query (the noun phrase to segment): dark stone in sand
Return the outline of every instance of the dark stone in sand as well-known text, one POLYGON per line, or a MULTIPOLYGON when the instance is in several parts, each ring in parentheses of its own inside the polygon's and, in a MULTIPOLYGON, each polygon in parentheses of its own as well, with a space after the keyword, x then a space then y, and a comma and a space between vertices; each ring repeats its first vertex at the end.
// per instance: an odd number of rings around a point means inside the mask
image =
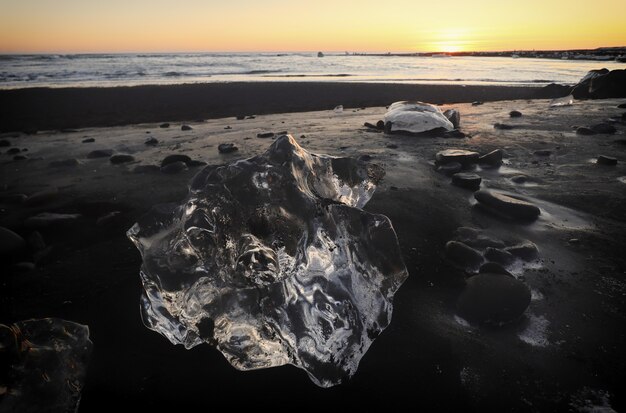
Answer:
POLYGON ((26 156, 22 155, 15 155, 13 158, 14 161, 22 161, 28 159, 26 156))
POLYGON ((509 252, 505 250, 497 248, 489 247, 484 251, 484 257, 489 261, 497 263, 505 266, 509 265, 515 261, 515 256, 509 252))
POLYGON ((602 123, 591 126, 590 129, 599 134, 613 134, 616 132, 616 128, 612 125, 608 123, 602 123))
POLYGON ((218 149, 219 153, 225 154, 230 153, 237 151, 238 151, 238 147, 232 143, 224 143, 218 145, 218 149))
POLYGON ((181 154, 173 154, 167 156, 163 159, 161 163, 161 167, 165 167, 166 165, 178 162, 183 162, 186 164, 192 160, 189 156, 181 154))
POLYGON ((528 202, 499 193, 485 190, 480 190, 474 194, 475 199, 477 200, 480 206, 484 207, 490 211, 507 218, 525 220, 534 220, 540 215, 540 209, 536 206, 528 202))
POLYGON ((189 168, 194 167, 203 166, 207 164, 206 162, 197 160, 191 160, 186 163, 189 168))
POLYGON ((168 163, 160 168, 160 172, 167 174, 175 174, 188 169, 187 165, 185 162, 181 161, 177 161, 177 162, 168 163))
POLYGON ((111 156, 109 160, 113 164, 120 164, 134 161, 135 160, 133 156, 132 155, 124 154, 118 154, 111 156))
POLYGON ((36 192, 30 195, 24 202, 25 205, 30 206, 40 205, 48 202, 58 197, 59 193, 57 187, 48 189, 36 192))
POLYGON ((96 158, 98 158, 109 157, 113 155, 114 151, 110 149, 98 149, 100 150, 95 150, 88 153, 87 158, 91 159, 96 158))
POLYGON ((14 147, 7 150, 6 154, 10 155, 19 153, 21 152, 20 148, 14 147))
POLYGON ((596 133, 596 132, 589 128, 585 127, 578 127, 576 130, 576 134, 579 135, 589 136, 590 135, 595 135, 596 133))
POLYGON ((503 150, 497 149, 479 157, 477 162, 482 165, 486 165, 494 167, 498 167, 502 164, 503 154, 503 150))
POLYGON ((366 162, 370 161, 373 157, 372 156, 367 154, 363 154, 358 157, 358 160, 365 162, 366 162))
POLYGON ((457 129, 453 129, 455 130, 448 131, 444 131, 443 133, 443 137, 446 138, 465 138, 467 135, 457 129))
POLYGON ((612 166, 617 165, 618 162, 616 158, 600 155, 597 159, 597 164, 606 165, 612 166))
POLYGON ((444 110, 443 114, 453 125, 454 129, 458 129, 460 125, 460 112, 457 110, 453 109, 449 109, 445 111, 444 110))
POLYGON ((459 173, 455 173, 452 177, 452 184, 464 188, 472 190, 477 190, 480 186, 482 179, 479 175, 471 173, 465 173, 461 172, 459 173))
POLYGON ((377 129, 382 130, 380 131, 384 130, 385 126, 385 124, 383 120, 378 120, 380 121, 377 121, 376 125, 377 129))
POLYGON ((511 118, 515 118, 523 116, 522 115, 522 113, 520 111, 514 110, 508 113, 511 118))
POLYGON ((547 98, 551 99, 558 98, 566 96, 570 94, 571 86, 564 85, 560 85, 555 83, 552 83, 542 88, 537 92, 536 97, 539 98, 547 98))
POLYGON ((18 252, 24 248, 26 244, 25 240, 19 235, 9 229, 4 227, 0 227, 0 256, 8 256, 14 254, 18 252))
POLYGON ((191 126, 187 125, 182 125, 181 127, 181 131, 189 131, 193 129, 191 126))
POLYGON ((95 138, 87 138, 82 140, 82 143, 91 143, 95 142, 95 138))
POLYGON ((395 144, 387 144, 386 147, 390 149, 396 149, 399 147, 395 144))
POLYGON ((5 139, 1 139, 0 142, 0 147, 6 147, 11 146, 11 142, 5 139))
POLYGON ((479 273, 483 273, 500 274, 509 276, 513 277, 514 276, 501 265, 497 263, 493 262, 488 262, 480 266, 479 273))
POLYGON ((236 115, 236 120, 243 120, 247 117, 244 115, 238 115, 237 117, 236 115))
POLYGON ((170 126, 170 124, 168 123, 163 123, 158 126, 161 128, 169 128, 170 126))
POLYGON ((577 99, 600 99, 626 97, 626 70, 619 69, 610 71, 605 68, 598 70, 593 70, 587 73, 573 89, 571 94, 577 99))
POLYGON ((225 126, 224 129, 227 130, 229 130, 233 128, 230 126, 225 126))
POLYGON ((57 161, 54 161, 50 162, 49 166, 52 167, 75 167, 79 165, 80 165, 80 163, 77 159, 73 158, 69 159, 57 161))
POLYGON ((515 128, 513 127, 515 126, 501 123, 495 123, 494 126, 495 129, 502 130, 510 130, 515 128))
POLYGON ((24 226, 31 228, 41 228, 55 226, 65 226, 75 224, 82 216, 79 214, 70 214, 56 213, 44 212, 28 218, 24 222, 24 226))
POLYGON ((534 152, 535 157, 536 156, 550 156, 552 153, 552 151, 548 150, 538 150, 534 152))
POLYGON ((247 116, 246 119, 254 119, 257 117, 254 115, 249 115, 251 116, 247 116))
POLYGON ((505 244, 501 241, 484 234, 479 230, 474 228, 466 227, 459 227, 456 231, 457 240, 462 242, 474 248, 485 248, 489 247, 498 248, 504 248, 505 244))
POLYGON ((456 173, 462 170, 462 165, 458 162, 451 162, 446 164, 437 167, 437 171, 443 173, 447 175, 451 175, 456 173))
POLYGON ((476 272, 484 260, 480 252, 459 241, 450 241, 445 245, 446 257, 460 267, 470 272, 476 272))
POLYGON ((530 261, 536 259, 539 253, 537 246, 533 243, 529 241, 526 241, 522 243, 514 246, 508 247, 505 250, 513 255, 522 259, 526 261, 530 261))
POLYGON ((146 173, 151 173, 158 172, 160 171, 160 167, 156 165, 138 165, 133 169, 133 173, 139 174, 146 173))
POLYGON ((510 178, 512 182, 519 184, 522 184, 527 182, 528 181, 528 177, 524 175, 516 175, 510 178))
POLYGON ((527 308, 531 300, 531 291, 526 285, 512 277, 501 274, 482 273, 468 279, 466 285, 457 302, 457 311, 461 317, 471 322, 495 326, 499 326, 510 323, 520 318, 527 308))
POLYGON ((364 126, 371 129, 378 130, 377 126, 371 123, 367 122, 366 123, 365 121, 364 126))
POLYGON ((272 132, 262 132, 264 133, 259 133, 257 134, 257 138, 271 138, 275 136, 276 135, 272 132))
POLYGON ((620 104, 616 107, 622 109, 626 109, 626 103, 621 103, 623 104, 620 104))
POLYGON ((436 164, 447 164, 453 162, 457 162, 466 167, 477 162, 480 155, 476 152, 458 149, 448 149, 438 152, 436 155, 436 164))
POLYGON ((149 145, 153 146, 157 145, 159 141, 154 137, 150 137, 146 139, 144 143, 145 145, 149 145))
POLYGON ((484 103, 481 101, 475 101, 471 103, 472 106, 476 106, 481 105, 484 103))

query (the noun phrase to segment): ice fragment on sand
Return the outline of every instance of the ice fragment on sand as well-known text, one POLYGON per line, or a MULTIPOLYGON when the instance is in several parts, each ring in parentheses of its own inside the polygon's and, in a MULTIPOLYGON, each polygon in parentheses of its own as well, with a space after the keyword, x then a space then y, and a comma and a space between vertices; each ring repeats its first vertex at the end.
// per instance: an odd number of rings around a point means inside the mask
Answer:
POLYGON ((362 357, 372 342, 391 321, 393 295, 408 275, 401 257, 396 236, 388 218, 361 210, 371 197, 384 173, 380 167, 349 158, 341 158, 312 154, 301 148, 291 136, 285 135, 278 138, 263 155, 221 166, 208 166, 192 179, 188 196, 183 203, 156 206, 128 231, 128 235, 142 253, 143 261, 140 273, 144 289, 141 306, 144 323, 173 342, 189 348, 205 342, 215 345, 235 368, 245 370, 292 364, 305 370, 316 384, 325 387, 334 385, 354 374, 362 357))
POLYGON ((454 129, 453 123, 445 116, 438 107, 426 103, 418 102, 401 101, 392 103, 384 117, 385 125, 389 125, 388 128, 390 132, 398 132, 421 133, 431 131, 450 131, 454 129))
POLYGON ((574 97, 571 95, 570 95, 560 98, 553 99, 550 103, 550 107, 567 106, 572 105, 574 101, 574 97))

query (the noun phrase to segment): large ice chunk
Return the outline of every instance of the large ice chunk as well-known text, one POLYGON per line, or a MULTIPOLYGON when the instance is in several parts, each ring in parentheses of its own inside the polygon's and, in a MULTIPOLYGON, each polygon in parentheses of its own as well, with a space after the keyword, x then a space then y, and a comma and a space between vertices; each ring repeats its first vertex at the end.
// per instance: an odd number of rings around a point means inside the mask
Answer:
POLYGON ((433 105, 421 102, 398 101, 392 104, 385 115, 384 120, 386 127, 389 132, 398 132, 421 133, 432 131, 450 131, 455 129, 451 121, 443 114, 439 108, 433 105))
POLYGON ((182 204, 157 205, 128 231, 128 235, 142 253, 143 261, 140 273, 144 288, 140 304, 144 323, 176 344, 189 348, 205 342, 215 345, 235 368, 245 370, 292 364, 304 369, 315 383, 324 387, 332 386, 353 375, 360 361, 372 342, 391 321, 393 295, 408 275, 401 257, 396 236, 389 218, 360 210, 368 201, 385 172, 379 167, 349 158, 339 158, 312 154, 301 148, 291 136, 285 135, 278 138, 263 155, 221 166, 208 166, 192 179, 187 197, 182 204))

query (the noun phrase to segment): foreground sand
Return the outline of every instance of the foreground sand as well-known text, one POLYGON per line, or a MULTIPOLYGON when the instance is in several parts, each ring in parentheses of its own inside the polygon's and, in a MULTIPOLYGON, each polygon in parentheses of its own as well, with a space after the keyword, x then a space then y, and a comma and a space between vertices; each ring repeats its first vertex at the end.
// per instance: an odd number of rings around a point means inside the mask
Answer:
POLYGON ((616 135, 579 136, 571 127, 591 125, 622 113, 616 100, 576 102, 572 107, 549 108, 546 100, 453 105, 461 111, 461 128, 471 139, 420 138, 374 132, 361 125, 381 119, 386 108, 266 115, 244 120, 230 118, 191 123, 191 131, 181 131, 178 122, 165 129, 156 124, 87 129, 71 133, 43 133, 8 138, 14 147, 27 148, 28 160, 12 161, 10 155, 0 154, 3 196, 57 188, 59 192, 33 206, 4 203, 0 223, 27 237, 32 230, 24 227, 24 219, 39 212, 81 213, 78 223, 39 230, 50 247, 31 272, 8 274, 2 292, 2 323, 32 317, 57 316, 89 325, 95 347, 80 411, 92 411, 124 401, 150 406, 211 406, 213 397, 228 403, 227 397, 239 395, 238 404, 275 407, 294 403, 329 407, 366 406, 370 408, 412 405, 434 411, 454 410, 529 411, 566 410, 589 399, 600 405, 607 391, 616 410, 626 407, 622 384, 626 379, 625 338, 626 210, 626 126, 618 123, 616 135), (138 312, 140 257, 123 233, 153 204, 180 200, 186 193, 188 181, 201 167, 170 175, 159 172, 132 173, 137 165, 158 165, 166 155, 177 153, 215 165, 260 154, 272 141, 256 137, 259 132, 289 132, 308 151, 340 156, 368 156, 386 169, 386 177, 365 209, 387 215, 394 224, 410 276, 396 296, 393 321, 364 358, 353 381, 328 391, 316 388, 301 371, 289 367, 242 373, 233 370, 218 352, 205 346, 186 351, 143 327, 138 312), (464 284, 464 276, 445 259, 444 246, 459 225, 481 228, 499 239, 528 239, 539 246, 541 262, 522 273, 534 297, 523 321, 503 329, 472 328, 455 317, 455 301, 464 284), (435 171, 433 160, 438 151, 451 148, 471 149, 483 153, 499 148, 506 152, 505 165, 495 170, 479 170, 484 187, 521 195, 541 207, 541 218, 529 225, 499 220, 474 208, 472 192, 452 186, 448 177, 435 171), (134 155, 134 162, 113 166, 107 158, 87 159, 86 155, 97 148, 134 155), (601 154, 618 157, 618 166, 596 165, 594 159, 601 154), (232 142, 240 149, 232 154, 218 154, 217 145, 232 142), (50 167, 50 162, 77 159, 78 166, 50 167), (96 220, 114 210, 121 214, 99 226, 96 220), (516 126, 511 130, 494 130, 495 121, 516 126), (509 178, 522 174, 528 177, 525 184, 516 184, 509 178), (143 143, 150 135, 160 141, 154 148, 143 143), (508 119, 511 109, 523 112, 522 118, 508 119), (549 150, 549 155, 536 155, 537 150, 549 150), (91 136, 93 143, 80 143, 91 136))

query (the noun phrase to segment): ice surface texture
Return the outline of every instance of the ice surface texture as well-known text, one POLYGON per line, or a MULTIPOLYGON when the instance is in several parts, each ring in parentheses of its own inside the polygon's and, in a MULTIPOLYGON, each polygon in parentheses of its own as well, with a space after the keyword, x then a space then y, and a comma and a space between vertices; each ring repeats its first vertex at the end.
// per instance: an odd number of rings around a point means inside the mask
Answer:
POLYGON ((140 274, 145 289, 140 303, 144 323, 173 342, 189 348, 205 342, 215 345, 235 368, 246 370, 292 364, 305 370, 317 385, 329 388, 354 374, 361 358, 375 339, 391 320, 393 295, 408 275, 400 253, 396 235, 388 218, 359 209, 368 202, 384 172, 380 167, 353 159, 315 155, 301 148, 291 136, 285 135, 278 138, 263 155, 221 166, 208 166, 192 179, 188 196, 181 205, 157 205, 128 231, 128 235, 142 253, 143 261, 140 274))
POLYGON ((384 123, 389 126, 389 132, 398 132, 421 133, 438 130, 445 131, 450 131, 454 129, 453 124, 448 120, 437 106, 421 102, 398 101, 392 104, 388 110, 384 117, 384 123))

